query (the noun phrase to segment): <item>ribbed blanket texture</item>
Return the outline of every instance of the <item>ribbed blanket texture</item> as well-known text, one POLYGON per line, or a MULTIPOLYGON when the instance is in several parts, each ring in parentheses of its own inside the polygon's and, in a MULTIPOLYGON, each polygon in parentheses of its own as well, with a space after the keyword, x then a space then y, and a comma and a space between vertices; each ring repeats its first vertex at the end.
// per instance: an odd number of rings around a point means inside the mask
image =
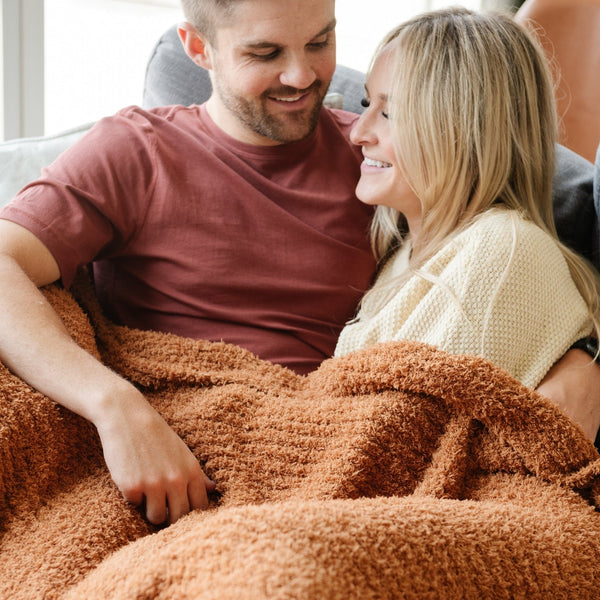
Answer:
POLYGON ((197 456, 207 474, 219 484, 208 511, 194 511, 166 529, 151 527, 138 509, 125 502, 110 479, 94 427, 35 391, 0 365, 0 599, 314 599, 385 598, 430 599, 600 598, 600 458, 592 443, 553 405, 481 358, 451 355, 414 341, 382 344, 327 362, 305 377, 261 360, 239 347, 117 327, 103 317, 86 277, 78 279, 72 293, 51 285, 44 292, 78 343, 136 384, 197 456))

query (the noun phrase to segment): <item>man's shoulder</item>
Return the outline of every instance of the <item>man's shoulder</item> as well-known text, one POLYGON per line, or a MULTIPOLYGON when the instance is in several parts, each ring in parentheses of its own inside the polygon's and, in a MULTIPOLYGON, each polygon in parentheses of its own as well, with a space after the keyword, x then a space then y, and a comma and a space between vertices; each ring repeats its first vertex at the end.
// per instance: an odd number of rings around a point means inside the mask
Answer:
POLYGON ((143 108, 136 105, 132 105, 123 108, 117 112, 112 117, 108 117, 108 120, 125 120, 137 125, 154 124, 161 122, 177 122, 189 120, 197 120, 199 117, 200 107, 196 105, 189 106, 177 105, 172 105, 149 108, 143 108))
POLYGON ((323 108, 319 124, 321 145, 329 152, 343 153, 345 155, 351 154, 356 157, 356 160, 362 160, 362 156, 360 148, 351 141, 350 136, 352 130, 359 116, 357 114, 339 109, 323 108))
POLYGON ((330 125, 338 129, 347 138, 354 125, 360 116, 358 114, 340 109, 336 109, 324 107, 322 111, 322 117, 321 122, 326 125, 330 125))
POLYGON ((76 145, 79 152, 86 146, 92 150, 103 148, 112 156, 119 156, 123 150, 129 152, 134 148, 140 151, 154 147, 158 147, 160 141, 170 146, 182 141, 183 135, 192 131, 197 133, 200 128, 200 118, 198 114, 198 107, 187 107, 175 105, 144 109, 134 104, 123 108, 112 115, 100 119, 82 139, 76 145))

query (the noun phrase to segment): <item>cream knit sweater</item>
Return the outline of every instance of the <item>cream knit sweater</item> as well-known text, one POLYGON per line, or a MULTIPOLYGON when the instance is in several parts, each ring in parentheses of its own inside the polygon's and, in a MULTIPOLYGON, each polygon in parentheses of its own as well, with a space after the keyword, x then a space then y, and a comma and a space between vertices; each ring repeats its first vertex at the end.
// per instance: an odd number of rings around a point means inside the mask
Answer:
POLYGON ((407 339, 425 342, 451 353, 483 356, 504 369, 527 386, 536 387, 550 368, 576 340, 589 334, 591 326, 586 306, 571 277, 566 262, 553 239, 535 225, 519 217, 515 211, 494 209, 485 213, 470 227, 453 239, 424 265, 423 271, 433 276, 436 282, 431 282, 418 275, 413 275, 380 311, 370 318, 365 318, 370 306, 386 294, 386 285, 407 268, 410 249, 408 243, 385 265, 375 283, 374 293, 358 314, 358 321, 349 323, 342 331, 334 354, 342 355, 378 342, 407 339))

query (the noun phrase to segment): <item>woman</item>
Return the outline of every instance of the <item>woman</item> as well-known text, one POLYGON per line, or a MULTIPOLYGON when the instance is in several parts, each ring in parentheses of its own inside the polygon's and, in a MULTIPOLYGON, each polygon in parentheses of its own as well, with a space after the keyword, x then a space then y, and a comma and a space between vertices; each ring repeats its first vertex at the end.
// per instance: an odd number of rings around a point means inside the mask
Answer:
POLYGON ((478 14, 461 8, 423 14, 392 31, 380 45, 368 77, 366 109, 353 130, 353 141, 362 146, 364 158, 356 195, 365 203, 378 205, 372 231, 373 249, 383 265, 374 286, 365 296, 357 318, 343 329, 335 355, 387 340, 417 339, 453 353, 482 355, 505 369, 526 385, 535 388, 553 364, 580 338, 599 331, 598 283, 592 270, 558 241, 552 218, 551 188, 557 127, 552 82, 543 54, 529 34, 507 16, 478 14))

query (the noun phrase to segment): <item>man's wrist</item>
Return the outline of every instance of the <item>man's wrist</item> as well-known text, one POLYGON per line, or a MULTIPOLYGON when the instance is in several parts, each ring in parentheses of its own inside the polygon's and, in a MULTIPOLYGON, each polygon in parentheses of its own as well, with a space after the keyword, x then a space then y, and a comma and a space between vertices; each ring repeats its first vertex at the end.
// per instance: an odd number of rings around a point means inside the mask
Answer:
POLYGON ((594 361, 600 365, 600 361, 598 340, 591 336, 587 336, 589 337, 582 338, 576 341, 570 348, 570 350, 574 349, 578 349, 583 351, 587 353, 594 361))

